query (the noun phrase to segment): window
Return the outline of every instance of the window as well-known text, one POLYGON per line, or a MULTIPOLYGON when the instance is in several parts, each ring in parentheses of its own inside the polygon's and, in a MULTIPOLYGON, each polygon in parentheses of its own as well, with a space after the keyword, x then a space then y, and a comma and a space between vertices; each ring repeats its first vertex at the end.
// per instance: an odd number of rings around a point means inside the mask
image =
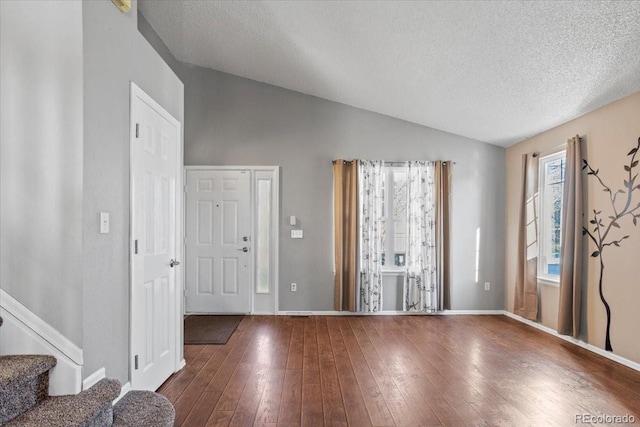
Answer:
POLYGON ((382 254, 382 267, 384 271, 402 270, 406 262, 407 230, 407 175, 406 168, 390 167, 384 167, 382 179, 383 185, 383 197, 382 240, 383 247, 382 254))
POLYGON ((539 219, 540 228, 539 233, 538 275, 539 279, 555 283, 559 283, 560 265, 560 253, 562 233, 561 227, 562 205, 566 159, 565 150, 541 158, 539 165, 540 176, 539 181, 540 206, 539 219))

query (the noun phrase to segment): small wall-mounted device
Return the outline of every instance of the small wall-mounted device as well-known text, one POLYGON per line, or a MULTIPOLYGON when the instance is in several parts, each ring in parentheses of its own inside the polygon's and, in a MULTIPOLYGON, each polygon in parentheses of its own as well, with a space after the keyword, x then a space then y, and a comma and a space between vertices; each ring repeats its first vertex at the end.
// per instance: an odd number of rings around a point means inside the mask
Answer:
POLYGON ((295 226, 296 224, 296 216, 290 216, 289 221, 289 222, 291 226, 295 226))
POLYGON ((303 230, 291 230, 291 238, 294 239, 302 239, 303 237, 303 230))
POLYGON ((100 225, 99 224, 101 234, 108 234, 109 232, 110 226, 110 222, 109 213, 107 212, 100 212, 100 217, 99 221, 100 225))

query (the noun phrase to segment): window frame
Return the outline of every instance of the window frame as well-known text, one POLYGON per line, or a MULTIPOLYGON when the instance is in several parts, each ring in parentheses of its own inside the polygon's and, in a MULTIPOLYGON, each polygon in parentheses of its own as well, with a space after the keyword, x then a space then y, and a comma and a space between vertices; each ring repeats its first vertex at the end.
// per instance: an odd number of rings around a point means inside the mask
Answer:
MULTIPOLYGON (((546 258, 543 253, 546 248, 545 242, 550 239, 544 239, 544 235, 549 226, 543 214, 545 210, 546 203, 545 190, 546 178, 545 169, 546 165, 557 160, 564 159, 564 169, 562 175, 562 191, 564 194, 564 176, 566 169, 566 148, 562 148, 545 154, 540 156, 538 168, 538 186, 538 233, 537 239, 538 243, 537 276, 538 283, 558 287, 561 276, 544 273, 545 268, 548 264, 546 258)), ((562 214, 564 207, 561 200, 560 209, 560 218, 562 218, 562 214)), ((559 240, 561 245, 562 239, 562 228, 560 227, 560 233, 559 240)), ((561 261, 561 247, 560 245, 560 254, 558 260, 560 264, 561 261)))
MULTIPOLYGON (((393 216, 394 205, 393 202, 393 197, 395 193, 395 188, 394 173, 399 172, 408 173, 405 166, 384 165, 383 169, 384 177, 384 211, 380 221, 385 223, 385 236, 386 240, 384 245, 385 261, 385 265, 380 266, 384 275, 392 275, 403 274, 405 270, 405 266, 396 266, 395 263, 395 253, 394 249, 395 241, 395 224, 398 219, 393 216), (386 265, 387 255, 391 255, 388 260, 392 262, 390 265, 386 265)), ((405 229, 405 264, 406 266, 406 260, 407 234, 405 229)), ((408 211, 405 208, 405 217, 403 221, 406 227, 408 211)))

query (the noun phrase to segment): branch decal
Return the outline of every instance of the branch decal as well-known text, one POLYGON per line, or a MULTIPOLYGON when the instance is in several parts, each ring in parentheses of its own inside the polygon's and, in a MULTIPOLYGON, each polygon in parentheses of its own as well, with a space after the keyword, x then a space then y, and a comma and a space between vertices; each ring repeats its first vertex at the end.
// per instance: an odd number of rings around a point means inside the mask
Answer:
POLYGON ((635 172, 640 162, 636 158, 640 149, 640 137, 636 146, 627 153, 628 163, 622 167, 627 175, 623 182, 623 188, 614 192, 611 188, 605 184, 599 175, 599 169, 594 169, 584 158, 582 170, 587 170, 587 175, 593 177, 602 187, 602 191, 608 193, 613 214, 603 217, 602 211, 594 209, 588 226, 583 227, 583 236, 587 236, 595 245, 595 249, 590 256, 599 259, 599 296, 605 308, 607 319, 605 345, 605 350, 613 351, 610 337, 611 315, 611 309, 604 295, 603 288, 603 281, 605 265, 604 258, 605 249, 612 246, 619 247, 622 242, 631 236, 625 234, 621 237, 612 237, 611 232, 617 230, 621 230, 620 222, 628 216, 631 220, 632 224, 636 226, 640 217, 640 201, 636 204, 634 200, 634 192, 640 188, 640 184, 635 184, 639 174, 635 172))

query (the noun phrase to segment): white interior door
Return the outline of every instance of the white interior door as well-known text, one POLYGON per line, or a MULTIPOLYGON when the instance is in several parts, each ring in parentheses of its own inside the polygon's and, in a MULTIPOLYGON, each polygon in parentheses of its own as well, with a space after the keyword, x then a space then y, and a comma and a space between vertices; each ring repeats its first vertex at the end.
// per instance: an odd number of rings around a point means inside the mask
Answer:
POLYGON ((251 229, 251 172, 246 170, 226 170, 222 171, 188 171, 186 190, 186 313, 249 313, 251 309, 251 281, 253 265, 251 229))
POLYGON ((132 248, 131 343, 132 349, 131 372, 132 387, 136 389, 155 390, 176 370, 177 346, 177 331, 180 317, 178 285, 180 281, 178 262, 179 248, 177 244, 179 235, 178 218, 180 205, 177 192, 180 175, 180 124, 141 90, 132 84, 131 93, 131 200, 132 217, 131 228, 132 248))

